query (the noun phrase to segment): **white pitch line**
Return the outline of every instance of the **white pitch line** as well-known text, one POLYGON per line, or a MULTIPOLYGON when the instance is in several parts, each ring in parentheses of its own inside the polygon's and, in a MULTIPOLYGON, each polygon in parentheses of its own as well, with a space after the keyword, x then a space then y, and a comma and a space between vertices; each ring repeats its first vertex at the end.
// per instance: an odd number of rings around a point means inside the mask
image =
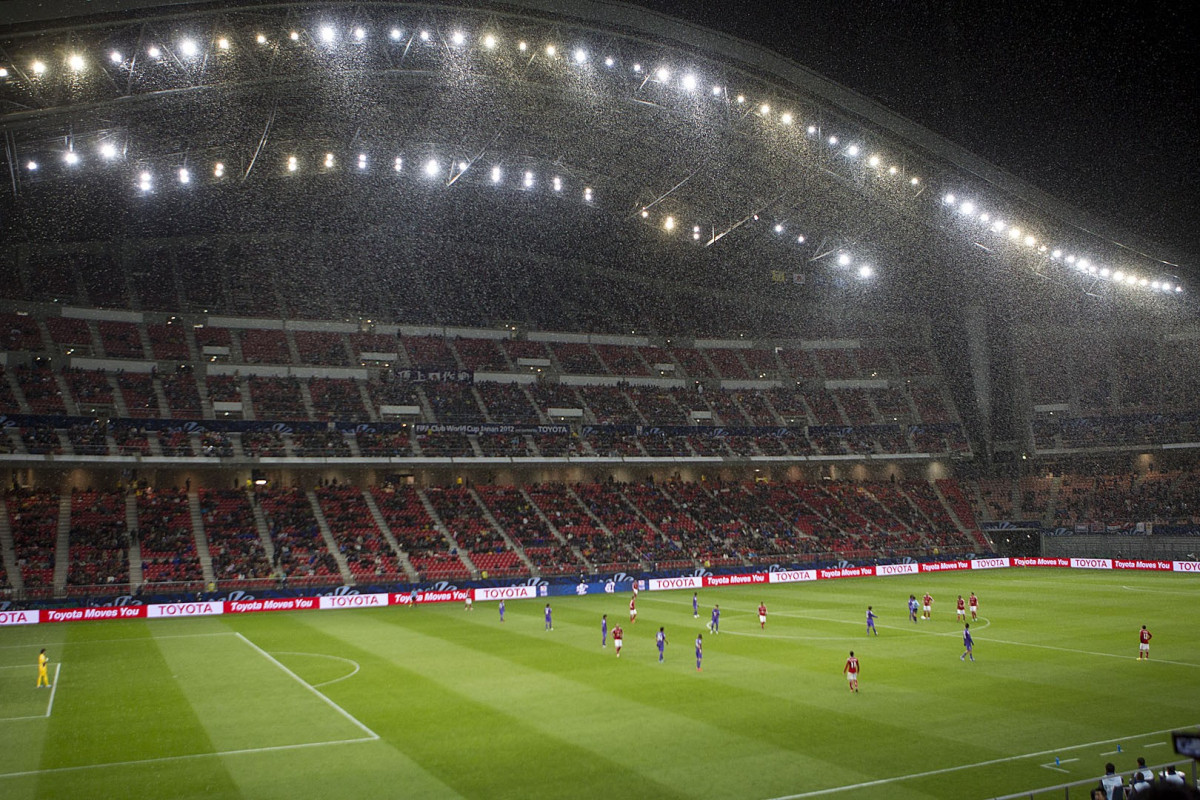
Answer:
POLYGON ((361 668, 358 662, 342 657, 327 654, 291 651, 274 651, 280 655, 293 655, 317 657, 340 661, 353 665, 354 669, 349 674, 330 680, 312 684, 312 686, 317 687, 325 686, 342 681, 354 676, 361 668))
POLYGON ((51 687, 50 697, 47 710, 44 716, 50 718, 53 706, 56 692, 59 684, 59 679, 61 667, 60 663, 56 662, 55 665, 56 668, 54 681, 51 687))
POLYGON ((1168 744, 1165 742, 1157 742, 1142 746, 1146 748, 1150 748, 1162 746, 1166 746, 1168 744))
MULTIPOLYGON (((1135 656, 1092 651, 1033 643, 993 639, 983 640, 989 643, 994 643, 1050 650, 1126 660, 1137 660, 1135 656)), ((1154 662, 1195 668, 1200 668, 1200 664, 1162 659, 1154 659, 1154 662)))
POLYGON ((113 767, 123 767, 207 758, 281 751, 376 741, 379 737, 371 738, 363 738, 285 745, 191 754, 117 762, 111 762, 4 773, 0 773, 0 779, 36 776, 53 773, 72 772, 113 767))
POLYGON ((237 631, 235 635, 319 698, 357 727, 364 731, 373 740, 378 740, 380 736, 324 694, 301 678, 267 652, 237 631))
POLYGON ((1178 729, 1177 725, 1171 728, 1064 747, 1019 755, 1004 757, 962 765, 857 783, 772 798, 769 800, 795 800, 890 784, 905 781, 1011 762, 1121 741, 1164 734, 1178 729))

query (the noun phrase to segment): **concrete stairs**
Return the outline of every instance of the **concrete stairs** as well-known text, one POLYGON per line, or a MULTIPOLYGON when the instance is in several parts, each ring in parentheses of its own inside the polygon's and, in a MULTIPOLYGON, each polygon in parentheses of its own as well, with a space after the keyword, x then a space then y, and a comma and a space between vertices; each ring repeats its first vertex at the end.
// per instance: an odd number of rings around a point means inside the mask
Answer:
POLYGON ((55 564, 53 576, 53 586, 54 596, 58 598, 65 597, 69 563, 69 541, 71 510, 71 497, 69 493, 60 496, 59 511, 57 523, 55 555, 55 564))
POLYGON ((320 532, 328 550, 333 556, 337 564, 344 585, 353 585, 355 581, 344 555, 341 551, 334 537, 321 507, 317 496, 314 490, 306 490, 306 495, 311 507, 320 532))
POLYGON ((197 491, 188 492, 190 519, 197 553, 206 587, 215 584, 215 575, 212 563, 212 558, 204 528, 200 504, 199 495, 197 491))
POLYGON ((131 588, 135 589, 144 583, 140 542, 140 531, 138 515, 136 493, 128 493, 125 498, 125 516, 126 530, 130 540, 129 555, 129 573, 131 588))
POLYGON ((414 583, 419 580, 419 574, 409 559, 407 553, 403 550, 386 521, 373 495, 369 489, 362 490, 365 503, 382 535, 393 551, 400 565, 409 579, 414 583))

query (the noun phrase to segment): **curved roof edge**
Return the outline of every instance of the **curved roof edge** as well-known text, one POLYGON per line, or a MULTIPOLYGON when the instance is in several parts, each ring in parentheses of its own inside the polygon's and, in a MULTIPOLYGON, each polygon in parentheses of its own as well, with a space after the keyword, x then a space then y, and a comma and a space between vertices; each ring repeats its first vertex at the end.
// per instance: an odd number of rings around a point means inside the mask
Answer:
MULTIPOLYGON (((762 45, 632 4, 613 0, 482 0, 475 2, 400 2, 395 5, 472 6, 483 10, 535 12, 539 16, 564 18, 586 25, 619 30, 673 43, 714 56, 726 58, 764 77, 771 77, 797 88, 902 139, 1008 195, 1058 219, 1063 224, 1088 235, 1098 237, 1131 254, 1173 267, 1188 267, 1182 252, 1161 242, 1150 241, 1048 193, 976 155, 939 134, 834 81, 762 45)), ((160 9, 176 13, 190 6, 197 11, 235 11, 255 7, 288 6, 294 3, 267 0, 227 3, 207 3, 194 0, 10 0, 5 7, 6 23, 14 25, 160 9)), ((345 4, 336 0, 329 5, 345 4)))

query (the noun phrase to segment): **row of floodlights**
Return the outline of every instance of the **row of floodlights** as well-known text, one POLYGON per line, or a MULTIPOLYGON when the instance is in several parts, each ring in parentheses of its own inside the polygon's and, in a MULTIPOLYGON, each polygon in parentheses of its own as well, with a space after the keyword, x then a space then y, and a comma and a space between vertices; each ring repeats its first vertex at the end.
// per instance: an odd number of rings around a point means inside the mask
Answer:
POLYGON ((1065 253, 1060 248, 1053 248, 1037 239, 1034 235, 1022 231, 1019 226, 1010 224, 982 210, 971 200, 961 200, 951 192, 942 197, 943 205, 955 211, 966 219, 974 220, 996 235, 1005 236, 1013 243, 1032 248, 1056 261, 1062 260, 1079 272, 1128 286, 1136 286, 1154 291, 1183 293, 1182 285, 1168 281, 1154 280, 1128 271, 1095 265, 1087 258, 1065 253))
MULTIPOLYGON (((693 72, 674 73, 667 65, 650 68, 636 61, 630 67, 633 74, 668 85, 678 79, 678 86, 687 92, 697 92, 701 87, 701 79, 693 72)), ((837 136, 823 137, 817 125, 809 125, 806 130, 810 138, 821 139, 848 158, 855 159, 862 155, 862 148, 857 144, 842 145, 837 136)), ((756 112, 764 119, 776 119, 785 127, 799 122, 791 111, 775 111, 768 102, 757 104, 756 112)), ((195 59, 201 55, 201 46, 195 39, 185 38, 177 43, 174 55, 183 59, 195 59)), ((755 107, 744 94, 729 95, 727 86, 712 85, 709 90, 713 97, 727 99, 739 106, 755 107)), ((338 42, 345 33, 332 25, 321 25, 317 31, 316 39, 328 46, 338 42)), ((67 67, 74 73, 84 72, 89 64, 81 53, 71 53, 66 56, 67 67)), ((588 64, 593 58, 587 49, 577 46, 568 59, 580 65, 588 64)), ((35 79, 44 76, 50 68, 45 60, 37 59, 30 64, 30 74, 35 79)), ((146 47, 146 56, 155 61, 166 59, 165 45, 151 44, 146 47)), ((501 45, 496 34, 486 33, 479 39, 485 49, 493 50, 501 45)), ((349 39, 363 43, 369 36, 364 27, 355 27, 346 32, 349 39)), ((465 46, 468 38, 464 32, 455 29, 448 37, 453 46, 465 46)), ((126 55, 118 50, 111 50, 107 56, 113 64, 120 66, 126 64, 126 55)), ((231 50, 232 44, 228 37, 222 36, 213 41, 218 52, 231 50)), ((559 47, 548 43, 541 51, 551 60, 560 56, 559 47)), ((868 165, 877 169, 883 168, 883 157, 874 153, 867 158, 868 165)), ((414 33, 415 38, 428 42, 435 37, 427 28, 414 33)), ((392 28, 388 36, 394 41, 402 41, 406 36, 401 28, 392 28)), ((271 45, 271 41, 264 33, 257 33, 256 40, 259 45, 271 45)), ((519 40, 516 49, 523 53, 532 49, 528 42, 519 40)), ((605 56, 602 63, 610 69, 618 64, 612 56, 605 56)), ((886 168, 889 175, 898 176, 902 172, 898 166, 892 165, 886 168)), ((297 41, 302 37, 300 31, 292 30, 287 35, 290 40, 297 41)), ((9 69, 0 66, 0 79, 8 77, 9 69)), ((920 185, 920 178, 909 176, 909 184, 920 185)))

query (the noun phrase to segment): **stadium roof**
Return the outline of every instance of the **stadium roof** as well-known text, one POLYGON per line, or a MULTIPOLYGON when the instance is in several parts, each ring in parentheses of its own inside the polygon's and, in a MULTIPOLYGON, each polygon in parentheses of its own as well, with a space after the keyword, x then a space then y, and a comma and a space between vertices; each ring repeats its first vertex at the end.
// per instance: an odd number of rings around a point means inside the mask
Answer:
MULTIPOLYGON (((273 213, 300 214, 316 226, 369 175, 371 196, 395 211, 388 223, 397 243, 418 241, 428 195, 414 195, 411 182, 470 193, 472 236, 478 241, 547 240, 553 233, 524 231, 544 212, 544 226, 563 225, 572 208, 595 207, 606 221, 575 236, 610 237, 613 250, 628 252, 628 226, 657 237, 653 254, 672 275, 770 275, 778 283, 869 280, 890 274, 909 284, 923 273, 951 271, 962 282, 980 259, 995 280, 1033 275, 1083 290, 1173 294, 1184 289, 1178 268, 1149 245, 1125 246, 1131 239, 882 106, 758 45, 622 3, 538 1, 467 5, 387 3, 301 5, 289 3, 69 2, 8 2, 0 40, 0 114, 12 203, 24 235, 62 235, 61 219, 43 209, 75 194, 80 176, 129 202, 176 193, 258 185, 223 208, 228 217, 261 216, 263 231, 274 224, 261 193, 291 192, 282 181, 299 179, 308 202, 284 204, 273 213), (520 194, 524 207, 516 224, 509 203, 520 194), (385 194, 383 180, 394 180, 404 199, 385 194)), ((192 215, 176 215, 171 222, 179 236, 204 232, 192 215)), ((106 213, 90 202, 86 214, 106 213)))

